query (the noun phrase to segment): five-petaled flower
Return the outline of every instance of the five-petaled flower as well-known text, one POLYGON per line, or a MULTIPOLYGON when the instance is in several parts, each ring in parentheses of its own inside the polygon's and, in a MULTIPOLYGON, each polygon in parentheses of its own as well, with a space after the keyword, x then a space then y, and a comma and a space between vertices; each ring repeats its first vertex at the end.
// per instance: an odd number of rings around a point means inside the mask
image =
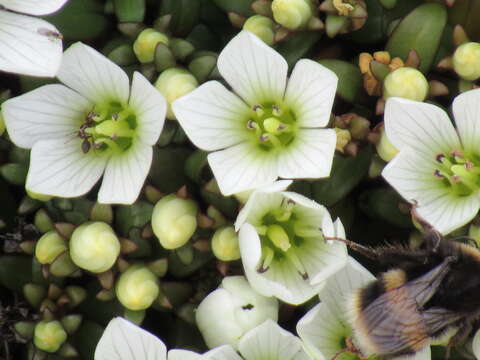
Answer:
POLYGON ((344 267, 347 259, 347 251, 343 243, 335 241, 327 241, 326 237, 345 237, 344 231, 340 221, 333 222, 326 208, 319 204, 297 193, 284 191, 292 181, 277 181, 270 186, 259 189, 254 192, 238 215, 235 226, 239 233, 240 251, 245 274, 253 289, 265 296, 274 296, 285 302, 296 305, 304 302, 315 296, 324 285, 326 279, 344 267))
POLYGON ((65 52, 58 75, 59 80, 66 85, 54 84, 44 86, 3 103, 2 112, 11 140, 19 147, 32 149, 26 184, 27 190, 37 193, 63 197, 75 197, 87 193, 104 173, 103 180, 98 195, 98 201, 102 203, 133 203, 137 198, 150 168, 152 157, 152 147, 160 136, 166 113, 166 100, 140 73, 135 72, 130 90, 128 76, 121 68, 93 49, 81 43, 76 43, 65 52))
POLYGON ((221 74, 237 94, 232 93, 217 81, 209 81, 173 103, 173 111, 188 136, 197 147, 207 151, 216 151, 208 155, 208 161, 222 193, 228 195, 270 184, 278 178, 319 178, 329 176, 336 143, 336 135, 334 129, 319 129, 328 125, 338 80, 334 73, 316 62, 304 59, 297 63, 287 84, 288 65, 283 57, 254 35, 243 31, 228 43, 219 56, 217 65, 221 74))
POLYGON ((392 98, 387 101, 385 112, 385 129, 390 142, 399 150, 399 154, 386 166, 382 174, 387 181, 407 200, 415 204, 419 215, 442 233, 446 234, 469 222, 478 212, 480 205, 480 127, 478 123, 480 96, 480 90, 472 90, 457 96, 452 105, 456 126, 456 130, 444 110, 434 105, 397 98, 392 98))
POLYGON ((0 70, 10 72, 34 76, 55 76, 59 68, 62 57, 62 37, 58 30, 51 24, 44 20, 22 14, 38 16, 50 14, 61 8, 67 0, 24 1, 2 1, 2 10, 0 10, 0 54, 0 70))

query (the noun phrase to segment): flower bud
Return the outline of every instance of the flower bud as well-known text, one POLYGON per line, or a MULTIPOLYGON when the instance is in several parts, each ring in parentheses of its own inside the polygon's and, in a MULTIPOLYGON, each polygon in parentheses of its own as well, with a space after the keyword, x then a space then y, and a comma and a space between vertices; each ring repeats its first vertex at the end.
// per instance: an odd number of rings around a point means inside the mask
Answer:
POLYGON ((138 59, 142 63, 148 63, 153 62, 155 53, 155 49, 157 44, 161 43, 167 45, 169 44, 169 39, 166 35, 151 28, 147 28, 142 31, 138 36, 133 45, 133 49, 138 59))
POLYGON ((108 224, 101 222, 90 222, 80 225, 73 233, 70 242, 70 255, 73 262, 80 268, 96 273, 104 272, 111 268, 115 262, 120 252, 120 243, 112 228, 108 224))
POLYGON ((429 85, 424 75, 417 69, 406 67, 401 67, 388 74, 384 82, 384 90, 383 95, 384 99, 388 99, 390 97, 400 97, 417 101, 423 101, 427 96, 429 89, 429 85))
POLYGON ((267 44, 271 46, 274 42, 274 34, 275 36, 274 27, 274 22, 269 18, 265 16, 259 15, 255 15, 248 18, 244 24, 242 29, 249 31, 257 36, 267 44))
POLYGON ((387 136, 384 128, 383 125, 380 129, 380 139, 376 145, 376 149, 378 154, 384 161, 388 162, 394 158, 394 157, 398 152, 398 150, 392 145, 387 136))
POLYGON ((38 241, 35 248, 35 256, 41 264, 51 264, 59 255, 67 250, 67 245, 65 240, 55 231, 49 231, 42 236, 38 241))
POLYGON ((255 292, 243 276, 232 276, 223 278, 221 287, 209 294, 200 304, 196 313, 196 319, 197 325, 201 332, 208 347, 213 348, 220 345, 229 344, 236 348, 239 340, 245 333, 269 319, 277 321, 278 315, 278 301, 272 297, 265 297, 255 292))
POLYGON ((474 81, 480 78, 480 43, 474 42, 469 42, 463 44, 457 48, 453 56, 453 64, 455 72, 461 77, 466 80, 474 81))
POLYGON ((219 260, 226 261, 231 261, 240 259, 239 241, 237 233, 235 231, 233 226, 227 226, 219 229, 214 233, 211 244, 213 253, 219 260))
POLYGON ((273 0, 272 5, 271 5, 274 18, 277 23, 291 30, 295 30, 306 26, 308 22, 312 16, 312 6, 309 0, 273 0))
POLYGON ((152 227, 153 231, 159 240, 161 245, 166 249, 176 249, 186 244, 197 228, 197 213, 198 211, 196 203, 192 200, 180 198, 173 194, 163 197, 155 206, 152 215, 152 227))
POLYGON ((38 323, 35 327, 34 334, 34 342, 35 346, 41 350, 51 353, 53 353, 57 351, 67 339, 67 333, 63 328, 60 322, 55 320, 56 321, 42 321, 38 323))
POLYGON ((158 278, 146 267, 142 265, 133 265, 126 270, 119 278, 116 288, 116 294, 118 299, 123 306, 130 310, 143 310, 149 308, 159 294, 158 278))
POLYGON ((169 68, 161 73, 154 85, 161 94, 166 98, 168 106, 167 113, 167 118, 171 120, 176 119, 171 107, 172 102, 178 98, 192 91, 199 86, 195 77, 191 73, 184 69, 178 68, 169 68))

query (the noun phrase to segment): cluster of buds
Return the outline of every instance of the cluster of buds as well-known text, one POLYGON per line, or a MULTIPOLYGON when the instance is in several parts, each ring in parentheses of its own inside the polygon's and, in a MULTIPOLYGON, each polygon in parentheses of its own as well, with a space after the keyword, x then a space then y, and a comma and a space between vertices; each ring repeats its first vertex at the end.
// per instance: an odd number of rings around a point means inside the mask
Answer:
POLYGON ((336 116, 333 122, 333 125, 337 134, 337 141, 336 150, 343 154, 350 156, 357 156, 362 144, 366 143, 370 130, 370 122, 369 120, 354 113, 348 113, 340 116, 336 116))
POLYGON ((459 76, 458 88, 461 93, 478 87, 479 85, 476 81, 480 79, 480 43, 471 41, 464 29, 461 25, 456 25, 454 29, 452 39, 455 50, 452 56, 448 56, 442 59, 437 66, 440 70, 446 70, 453 71, 459 76))
POLYGON ((237 27, 248 31, 256 35, 269 45, 282 41, 292 32, 309 30, 316 31, 320 30, 324 28, 324 24, 318 16, 318 12, 312 0, 254 0, 250 6, 255 15, 247 16, 230 11, 228 13, 232 24, 237 27))
POLYGON ((325 0, 320 4, 319 9, 327 14, 325 22, 325 29, 328 36, 332 38, 339 34, 348 33, 359 29, 363 27, 368 17, 366 2, 362 0, 325 0))

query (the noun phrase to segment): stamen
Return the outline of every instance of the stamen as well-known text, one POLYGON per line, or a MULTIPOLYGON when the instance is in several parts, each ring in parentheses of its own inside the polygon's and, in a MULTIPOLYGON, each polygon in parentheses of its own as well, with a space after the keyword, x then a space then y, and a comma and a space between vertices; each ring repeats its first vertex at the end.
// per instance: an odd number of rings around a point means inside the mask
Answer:
POLYGON ((300 221, 298 221, 294 223, 294 231, 297 236, 305 238, 317 238, 322 236, 323 235, 321 231, 317 228, 310 226, 306 225, 300 221))
POLYGON ((262 262, 260 266, 257 270, 257 272, 262 273, 266 272, 268 270, 271 263, 274 257, 274 252, 270 247, 266 246, 262 247, 262 254, 263 258, 262 262))
POLYGON ((254 112, 255 112, 258 117, 262 117, 264 115, 264 111, 262 106, 260 105, 254 105, 252 108, 254 112))
POLYGON ((283 112, 279 105, 273 105, 272 108, 272 113, 273 115, 278 117, 279 116, 283 115, 283 112))
POLYGON ((304 280, 308 280, 309 276, 303 264, 300 260, 295 252, 296 251, 287 251, 285 255, 293 264, 297 270, 304 280))

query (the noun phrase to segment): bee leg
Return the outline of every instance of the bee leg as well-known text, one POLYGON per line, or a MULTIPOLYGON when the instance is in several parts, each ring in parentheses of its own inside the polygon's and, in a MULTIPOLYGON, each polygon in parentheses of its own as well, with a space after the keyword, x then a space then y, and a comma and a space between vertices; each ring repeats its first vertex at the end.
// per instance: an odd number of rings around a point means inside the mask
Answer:
POLYGON ((328 240, 335 241, 339 241, 344 243, 349 247, 355 251, 371 259, 376 259, 379 257, 380 253, 378 250, 370 247, 364 246, 350 240, 336 237, 325 237, 324 238, 327 242, 328 240))
POLYGON ((441 233, 437 230, 428 222, 419 215, 417 211, 417 204, 415 201, 411 209, 411 216, 413 221, 418 223, 425 231, 423 235, 426 242, 427 246, 435 252, 436 252, 438 248, 443 237, 441 233))

